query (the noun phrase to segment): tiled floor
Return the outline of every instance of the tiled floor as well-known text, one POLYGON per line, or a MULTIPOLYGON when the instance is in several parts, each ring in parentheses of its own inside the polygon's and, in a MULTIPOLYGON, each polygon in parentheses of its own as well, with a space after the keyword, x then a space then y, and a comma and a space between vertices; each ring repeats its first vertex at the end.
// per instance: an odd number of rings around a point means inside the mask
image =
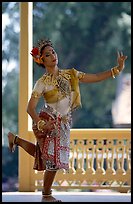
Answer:
MULTIPOLYGON (((62 202, 131 202, 131 193, 126 193, 108 192, 53 192, 53 196, 58 199, 62 200, 62 202)), ((3 192, 2 195, 2 202, 43 202, 42 199, 41 192, 3 192)))

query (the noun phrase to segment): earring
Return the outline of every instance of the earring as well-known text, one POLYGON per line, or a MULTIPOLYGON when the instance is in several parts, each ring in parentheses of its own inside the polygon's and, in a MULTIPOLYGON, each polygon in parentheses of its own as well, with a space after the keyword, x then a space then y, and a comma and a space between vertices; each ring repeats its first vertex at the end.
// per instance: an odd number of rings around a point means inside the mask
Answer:
POLYGON ((40 62, 43 63, 44 63, 44 58, 42 57, 40 57, 40 62))

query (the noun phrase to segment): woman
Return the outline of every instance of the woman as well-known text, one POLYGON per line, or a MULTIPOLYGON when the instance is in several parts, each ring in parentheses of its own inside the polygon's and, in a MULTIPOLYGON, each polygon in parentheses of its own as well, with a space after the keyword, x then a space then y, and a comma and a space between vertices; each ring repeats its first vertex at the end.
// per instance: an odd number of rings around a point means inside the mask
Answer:
POLYGON ((48 202, 58 202, 61 200, 56 200, 51 193, 51 189, 56 173, 60 169, 65 169, 67 172, 69 169, 69 156, 70 134, 70 129, 72 124, 72 120, 71 115, 72 111, 77 108, 81 105, 80 97, 79 82, 86 83, 92 83, 102 81, 111 77, 114 78, 124 69, 124 63, 128 56, 124 56, 122 52, 118 54, 117 61, 118 65, 114 67, 109 70, 99 73, 95 74, 84 73, 77 70, 73 68, 71 69, 59 69, 58 64, 58 57, 56 53, 50 40, 41 40, 38 44, 38 46, 33 48, 31 54, 34 60, 38 65, 43 67, 45 71, 43 75, 36 83, 33 89, 27 108, 27 112, 31 117, 33 121, 33 130, 37 141, 36 145, 24 140, 10 132, 8 134, 9 147, 11 152, 14 151, 15 145, 22 147, 25 151, 35 158, 35 162, 33 168, 39 171, 45 170, 43 181, 43 201, 48 202), (44 106, 38 115, 36 107, 41 96, 45 101, 44 106))

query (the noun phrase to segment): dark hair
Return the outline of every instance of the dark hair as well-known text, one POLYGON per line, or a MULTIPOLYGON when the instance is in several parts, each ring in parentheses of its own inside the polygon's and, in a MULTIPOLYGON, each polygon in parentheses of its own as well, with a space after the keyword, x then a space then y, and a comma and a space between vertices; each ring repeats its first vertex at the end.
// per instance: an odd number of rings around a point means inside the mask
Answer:
POLYGON ((40 51, 40 56, 42 56, 42 53, 45 48, 45 47, 49 46, 53 48, 53 46, 49 44, 47 44, 43 46, 40 51))
MULTIPOLYGON (((47 44, 43 46, 40 51, 40 56, 42 56, 42 53, 45 48, 45 47, 49 46, 53 48, 53 46, 49 44, 47 44)), ((40 64, 36 63, 37 65, 45 69, 45 68, 44 64, 40 64)), ((42 58, 42 60, 43 60, 43 59, 42 58)))

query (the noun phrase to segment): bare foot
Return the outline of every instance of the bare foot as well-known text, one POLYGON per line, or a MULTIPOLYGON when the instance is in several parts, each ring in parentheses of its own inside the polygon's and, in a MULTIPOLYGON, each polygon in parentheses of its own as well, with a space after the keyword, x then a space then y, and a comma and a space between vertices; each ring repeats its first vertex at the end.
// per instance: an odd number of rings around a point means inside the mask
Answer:
POLYGON ((59 200, 52 196, 42 196, 42 201, 40 202, 61 202, 63 201, 59 200))
POLYGON ((17 145, 14 144, 14 140, 16 136, 12 133, 10 131, 8 134, 8 146, 10 151, 13 152, 15 151, 15 146, 17 145))

